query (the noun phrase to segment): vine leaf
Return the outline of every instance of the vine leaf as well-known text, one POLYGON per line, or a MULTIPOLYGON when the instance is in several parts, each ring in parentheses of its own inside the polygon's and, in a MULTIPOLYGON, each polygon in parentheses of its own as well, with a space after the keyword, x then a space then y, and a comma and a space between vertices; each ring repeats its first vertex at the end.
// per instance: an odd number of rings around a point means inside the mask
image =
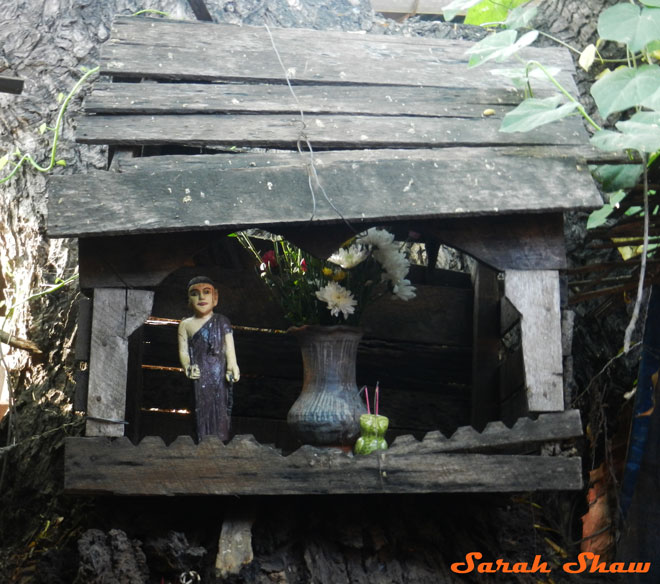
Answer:
POLYGON ((590 44, 581 52, 579 59, 579 64, 584 70, 588 72, 592 65, 595 59, 597 53, 597 49, 594 44, 590 44))
POLYGON ((534 80, 541 83, 550 84, 547 74, 556 77, 561 73, 561 68, 552 66, 546 67, 544 72, 537 68, 528 69, 527 67, 521 66, 522 67, 502 68, 489 70, 491 74, 504 77, 510 80, 515 87, 520 88, 525 88, 528 84, 529 80, 534 80))
POLYGON ((546 99, 530 98, 525 100, 513 110, 505 115, 500 128, 501 132, 526 132, 545 124, 557 121, 573 113, 577 107, 576 102, 570 102, 559 105, 561 101, 561 96, 554 96, 546 99))
POLYGON ((591 93, 595 100, 601 115, 605 118, 615 112, 622 111, 640 104, 645 105, 657 104, 660 100, 660 65, 644 65, 637 69, 626 67, 620 68, 606 75, 594 83, 591 89, 591 93))
POLYGON ((605 192, 610 192, 622 189, 629 189, 634 187, 640 180, 643 170, 642 165, 636 164, 620 164, 618 165, 601 165, 597 166, 592 170, 592 174, 599 182, 605 192))
MULTIPOLYGON (((660 10, 653 7, 645 7, 641 8, 631 3, 622 3, 612 6, 601 13, 598 22, 598 32, 601 39, 619 42, 627 44, 630 50, 634 52, 640 51, 650 42, 657 39, 660 26, 660 10)), ((646 0, 646 4, 651 0, 646 0)))
POLYGON ((660 150, 660 112, 639 112, 627 121, 619 122, 615 125, 620 132, 608 130, 602 130, 596 133, 590 140, 592 145, 605 151, 614 151, 631 149, 646 153, 653 153, 660 150))
POLYGON ((443 9, 443 15, 444 19, 448 22, 454 19, 456 15, 460 12, 468 9, 479 4, 482 0, 454 0, 443 9))
POLYGON ((609 216, 623 199, 624 199, 626 195, 625 191, 621 190, 610 194, 609 199, 609 203, 604 204, 601 208, 592 212, 587 221, 587 229, 592 229, 603 225, 607 220, 609 216))
POLYGON ((467 51, 470 56, 468 67, 474 67, 482 64, 488 61, 493 60, 500 62, 505 60, 523 48, 533 43, 539 35, 538 31, 531 31, 516 40, 518 32, 514 30, 505 30, 489 36, 485 38, 467 51))
POLYGON ((505 27, 512 29, 517 29, 529 27, 536 16, 538 10, 536 6, 529 7, 525 5, 521 5, 510 11, 505 22, 505 27))

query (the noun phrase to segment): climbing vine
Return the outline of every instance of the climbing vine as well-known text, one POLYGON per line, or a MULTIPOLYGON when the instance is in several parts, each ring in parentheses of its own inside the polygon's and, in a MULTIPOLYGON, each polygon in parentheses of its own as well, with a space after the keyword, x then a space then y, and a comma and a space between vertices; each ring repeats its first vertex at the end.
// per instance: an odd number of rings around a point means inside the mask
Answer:
MULTIPOLYGON (((660 16, 660 0, 629 1, 617 4, 603 11, 598 21, 599 40, 580 51, 553 37, 532 28, 537 9, 525 3, 509 11, 502 21, 488 24, 496 30, 469 50, 469 67, 475 67, 491 61, 502 62, 513 57, 518 61, 518 67, 491 71, 496 75, 503 75, 525 90, 525 99, 514 109, 504 116, 500 129, 504 132, 527 132, 572 115, 580 114, 595 132, 590 140, 592 145, 605 152, 626 151, 633 164, 613 165, 594 170, 594 174, 610 193, 609 202, 590 216, 587 226, 591 228, 602 225, 626 195, 627 190, 642 182, 644 207, 633 210, 644 218, 644 236, 637 299, 624 341, 624 352, 628 351, 639 311, 643 288, 647 254, 655 248, 649 244, 649 213, 659 211, 649 207, 649 195, 656 194, 648 189, 648 169, 660 155, 660 16), (579 99, 559 82, 559 69, 548 67, 536 60, 525 59, 522 50, 535 42, 542 33, 578 54, 580 66, 588 71, 597 60, 605 67, 589 90, 604 121, 615 114, 621 118, 610 128, 603 128, 589 114, 579 99), (599 51, 605 42, 616 42, 625 49, 625 58, 618 60, 605 60, 599 51), (539 78, 548 80, 555 87, 555 94, 546 98, 535 98, 533 85, 539 78)), ((479 4, 479 0, 455 0, 443 11, 447 20, 453 19, 458 11, 469 9, 479 4)))
POLYGON ((87 70, 67 95, 61 99, 61 104, 54 127, 50 127, 44 124, 40 125, 40 132, 52 131, 54 135, 50 153, 49 163, 45 166, 38 164, 32 155, 28 153, 22 154, 19 149, 10 154, 6 154, 0 157, 0 171, 7 165, 12 165, 13 167, 6 177, 0 178, 0 184, 6 183, 12 179, 23 165, 27 163, 38 172, 44 173, 49 172, 56 166, 66 166, 66 162, 62 159, 56 159, 56 153, 65 113, 72 99, 89 78, 100 70, 98 66, 87 70), (14 163, 11 158, 18 158, 18 162, 14 163))

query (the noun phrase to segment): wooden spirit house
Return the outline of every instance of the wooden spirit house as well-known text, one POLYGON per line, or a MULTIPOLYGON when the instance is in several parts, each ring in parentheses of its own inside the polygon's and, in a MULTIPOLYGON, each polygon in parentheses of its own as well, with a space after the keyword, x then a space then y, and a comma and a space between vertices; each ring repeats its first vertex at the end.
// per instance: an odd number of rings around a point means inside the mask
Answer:
MULTIPOLYGON (((81 312, 78 358, 86 367, 78 393, 87 416, 86 436, 67 440, 65 484, 68 491, 139 495, 503 491, 581 488, 580 457, 540 455, 542 443, 567 441, 581 434, 580 414, 563 401, 560 271, 564 268, 563 211, 600 207, 601 200, 586 166, 593 155, 580 119, 572 118, 525 135, 498 132, 502 116, 521 101, 518 92, 507 89, 485 68, 467 69, 467 42, 119 17, 102 52, 101 72, 76 127, 79 143, 109 145, 109 170, 50 178, 48 236, 79 238, 80 284, 90 301, 81 312), (282 235, 325 258, 347 237, 370 226, 387 226, 404 239, 413 232, 431 260, 412 271, 419 297, 407 303, 383 302, 367 316, 358 362, 358 383, 382 386, 381 410, 391 418, 390 449, 362 457, 295 444, 286 431, 286 413, 301 387, 301 364, 298 350, 242 249, 228 234, 251 227, 282 235), (232 320, 242 379, 234 388, 234 437, 227 445, 212 439, 192 440, 190 388, 177 363, 176 324, 186 313, 185 282, 195 274, 208 274, 220 284, 220 310, 232 320), (475 259, 472 275, 434 267, 439 244, 458 249, 475 259)), ((539 58, 562 68, 562 84, 573 88, 571 59, 564 50, 543 49, 539 58)))

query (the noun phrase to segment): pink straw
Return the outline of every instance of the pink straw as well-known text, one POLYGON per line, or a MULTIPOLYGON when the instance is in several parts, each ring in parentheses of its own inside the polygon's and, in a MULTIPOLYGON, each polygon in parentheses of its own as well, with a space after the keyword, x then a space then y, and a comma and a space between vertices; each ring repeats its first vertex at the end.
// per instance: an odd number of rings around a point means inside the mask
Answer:
POLYGON ((379 381, 377 381, 377 383, 375 391, 375 415, 378 416, 379 406, 379 381))

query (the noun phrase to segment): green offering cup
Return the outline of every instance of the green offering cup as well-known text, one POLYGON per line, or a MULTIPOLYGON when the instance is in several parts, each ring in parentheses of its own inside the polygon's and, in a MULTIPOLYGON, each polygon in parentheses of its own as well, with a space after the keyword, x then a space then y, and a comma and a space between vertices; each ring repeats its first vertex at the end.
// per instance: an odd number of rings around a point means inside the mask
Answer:
POLYGON ((361 434, 356 443, 354 449, 355 454, 365 455, 378 450, 384 450, 389 447, 384 437, 389 425, 389 419, 384 416, 372 414, 363 414, 360 418, 360 424, 361 434))

